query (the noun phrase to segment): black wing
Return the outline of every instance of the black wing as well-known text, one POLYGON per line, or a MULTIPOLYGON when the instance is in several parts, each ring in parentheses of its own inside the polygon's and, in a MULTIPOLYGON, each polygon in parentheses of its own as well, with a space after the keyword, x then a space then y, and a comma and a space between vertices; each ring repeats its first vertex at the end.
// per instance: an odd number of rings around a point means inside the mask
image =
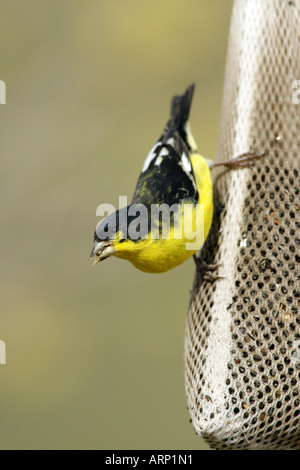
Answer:
POLYGON ((173 98, 170 118, 160 138, 150 152, 146 159, 133 196, 132 204, 140 203, 148 207, 152 204, 161 204, 165 203, 170 206, 175 203, 179 203, 183 200, 188 200, 197 203, 199 196, 196 186, 195 179, 189 153, 190 150, 185 130, 185 125, 188 119, 194 89, 194 85, 191 85, 183 96, 177 96, 173 98))
POLYGON ((190 200, 196 203, 199 197, 195 182, 195 179, 187 147, 177 132, 173 130, 166 137, 164 144, 160 139, 149 154, 146 160, 141 174, 138 180, 132 202, 132 204, 142 203, 148 207, 152 204, 161 204, 165 203, 170 206, 175 203, 179 203, 183 200, 190 200))

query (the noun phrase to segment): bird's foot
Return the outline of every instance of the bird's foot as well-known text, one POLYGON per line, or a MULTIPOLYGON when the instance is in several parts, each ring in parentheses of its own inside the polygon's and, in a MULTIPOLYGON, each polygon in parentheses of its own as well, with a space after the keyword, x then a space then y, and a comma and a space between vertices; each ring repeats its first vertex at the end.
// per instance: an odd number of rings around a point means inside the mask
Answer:
POLYGON ((208 282, 214 282, 218 280, 224 279, 224 276, 220 276, 214 273, 223 264, 209 264, 205 262, 202 258, 198 257, 194 254, 193 257, 196 265, 197 271, 203 274, 203 279, 208 282))
POLYGON ((210 168, 212 169, 216 167, 223 166, 227 167, 228 168, 238 168, 236 169, 244 168, 248 168, 254 165, 256 161, 262 158, 266 153, 264 152, 260 154, 254 151, 251 151, 244 153, 235 157, 230 160, 222 162, 216 162, 212 164, 210 168))

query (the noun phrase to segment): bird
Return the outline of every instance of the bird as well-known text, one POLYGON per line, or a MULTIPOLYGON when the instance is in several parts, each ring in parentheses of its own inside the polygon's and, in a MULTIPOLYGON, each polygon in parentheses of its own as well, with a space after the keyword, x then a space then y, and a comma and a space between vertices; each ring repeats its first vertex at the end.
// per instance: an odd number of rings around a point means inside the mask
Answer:
MULTIPOLYGON (((193 256, 197 267, 211 273, 216 269, 217 265, 209 265, 203 261, 196 254, 205 242, 211 228, 214 210, 213 203, 213 192, 212 171, 214 167, 223 165, 229 168, 236 167, 241 168, 249 166, 257 158, 263 156, 251 151, 225 162, 213 163, 200 155, 190 127, 189 119, 195 84, 193 84, 186 89, 185 94, 173 96, 170 115, 161 135, 150 151, 143 165, 130 205, 117 210, 100 221, 94 234, 94 243, 90 257, 95 265, 111 256, 127 260, 140 270, 149 273, 163 273, 176 267, 193 256)), ((219 277, 212 274, 207 277, 211 281, 219 277)))

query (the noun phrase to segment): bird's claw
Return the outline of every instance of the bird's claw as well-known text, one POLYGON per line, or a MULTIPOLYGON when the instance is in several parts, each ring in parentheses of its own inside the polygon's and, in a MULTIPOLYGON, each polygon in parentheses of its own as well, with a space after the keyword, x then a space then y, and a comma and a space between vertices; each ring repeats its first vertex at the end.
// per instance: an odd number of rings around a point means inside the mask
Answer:
POLYGON ((262 158, 262 157, 266 155, 266 152, 260 153, 258 153, 254 151, 249 151, 235 157, 230 160, 222 162, 217 162, 212 164, 211 167, 212 169, 216 167, 223 166, 230 168, 248 168, 254 165, 257 159, 258 160, 262 158))
POLYGON ((218 268, 222 266, 222 263, 216 264, 210 264, 206 263, 203 259, 194 255, 194 259, 197 269, 197 271, 203 274, 203 279, 208 282, 214 282, 218 280, 224 279, 224 276, 220 276, 214 273, 218 268))

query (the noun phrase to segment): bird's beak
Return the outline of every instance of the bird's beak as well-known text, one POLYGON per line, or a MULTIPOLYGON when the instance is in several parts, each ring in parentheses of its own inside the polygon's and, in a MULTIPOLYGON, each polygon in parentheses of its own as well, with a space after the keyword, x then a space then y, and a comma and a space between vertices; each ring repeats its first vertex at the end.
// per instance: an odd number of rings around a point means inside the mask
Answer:
POLYGON ((97 264, 101 261, 107 258, 113 254, 116 251, 113 242, 109 241, 95 241, 93 247, 92 251, 90 255, 90 260, 94 258, 93 266, 97 264))

